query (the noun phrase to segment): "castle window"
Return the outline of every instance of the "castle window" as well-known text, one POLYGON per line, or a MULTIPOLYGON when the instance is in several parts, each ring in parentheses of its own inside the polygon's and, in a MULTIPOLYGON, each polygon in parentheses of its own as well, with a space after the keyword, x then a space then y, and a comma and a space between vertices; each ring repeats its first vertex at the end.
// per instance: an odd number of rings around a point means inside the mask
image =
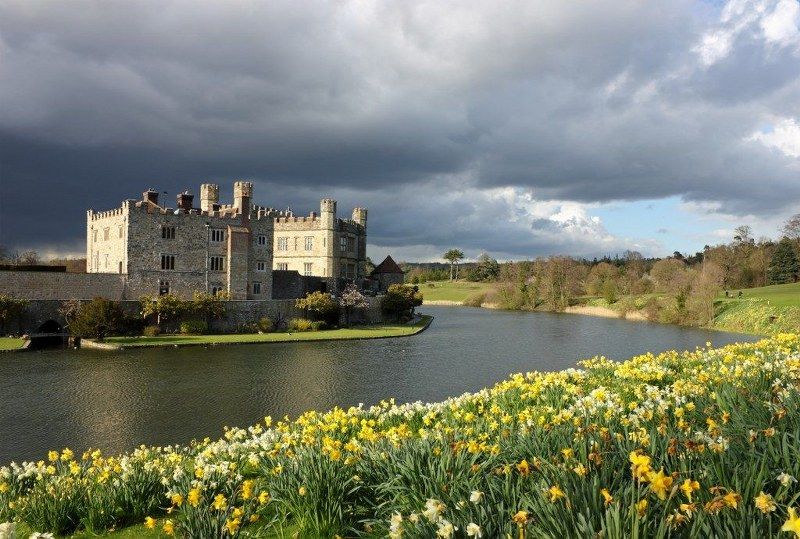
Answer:
POLYGON ((93 230, 92 233, 92 240, 93 242, 97 242, 98 238, 98 232, 97 230, 93 230))
POLYGON ((105 241, 109 240, 109 228, 104 228, 104 239, 105 241))
POLYGON ((118 271, 121 275, 123 272, 123 263, 121 260, 118 264, 118 271))
POLYGON ((260 295, 261 293, 261 283, 259 282, 253 282, 253 294, 256 295, 260 295))
POLYGON ((287 251, 288 249, 288 238, 286 237, 279 237, 278 239, 277 250, 280 251, 287 251))
POLYGON ((262 246, 266 245, 267 241, 267 239, 265 235, 259 235, 257 240, 257 244, 261 246, 262 246))
POLYGON ((294 250, 297 251, 299 247, 299 237, 294 237, 294 250))
POLYGON ((216 242, 220 242, 224 241, 225 237, 225 231, 222 229, 212 229, 211 232, 211 241, 216 242))
POLYGON ((161 270, 175 270, 175 255, 163 254, 161 256, 161 270))
POLYGON ((306 236, 304 239, 304 247, 306 251, 311 251, 313 248, 313 236, 306 236))
POLYGON ((118 236, 120 239, 123 238, 123 228, 124 227, 120 226, 118 228, 118 236))
POLYGON ((170 293, 170 285, 169 281, 161 280, 159 282, 159 295, 166 295, 170 293))
POLYGON ((105 254, 105 268, 108 268, 109 262, 109 255, 107 254, 105 254))
POLYGON ((162 239, 175 239, 175 227, 167 226, 162 226, 162 239))
POLYGON ((313 263, 307 263, 304 263, 304 275, 306 276, 310 276, 312 275, 313 263))
POLYGON ((347 245, 348 247, 347 237, 342 236, 341 238, 340 236, 340 248, 342 252, 347 252, 347 245))
POLYGON ((347 267, 347 278, 350 279, 354 279, 355 277, 355 265, 353 264, 348 264, 347 267))
POLYGON ((218 294, 222 293, 224 290, 221 284, 215 284, 211 286, 211 294, 215 296, 218 294))
POLYGON ((277 265, 277 269, 280 271, 288 271, 288 263, 278 263, 277 265))
POLYGON ((259 261, 258 263, 257 261, 256 267, 257 271, 262 272, 266 271, 266 266, 265 262, 261 261, 259 261))
POLYGON ((347 236, 349 237, 346 238, 347 242, 347 247, 346 251, 349 252, 355 252, 355 238, 347 236))
POLYGON ((220 256, 212 256, 209 260, 209 269, 213 271, 224 271, 224 257, 220 256))

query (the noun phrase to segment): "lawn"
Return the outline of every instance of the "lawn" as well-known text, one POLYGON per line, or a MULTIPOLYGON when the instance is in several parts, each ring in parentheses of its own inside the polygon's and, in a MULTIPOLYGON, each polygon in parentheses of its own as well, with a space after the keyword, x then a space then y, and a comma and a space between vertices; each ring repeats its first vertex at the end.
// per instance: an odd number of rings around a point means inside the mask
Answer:
POLYGON ((413 324, 385 324, 370 326, 317 331, 313 332, 279 332, 259 334, 186 335, 164 335, 153 337, 107 337, 104 342, 125 347, 219 344, 237 344, 331 340, 364 339, 409 336, 417 333, 423 330, 429 322, 431 317, 423 315, 421 320, 413 324))
MULTIPOLYGON (((742 299, 764 299, 769 301, 770 305, 779 306, 789 306, 800 307, 800 283, 789 283, 791 284, 774 285, 756 288, 746 289, 741 290, 743 294, 742 299)), ((737 298, 739 290, 732 290, 730 293, 733 299, 737 298)))
POLYGON ((423 294, 424 302, 439 301, 445 301, 462 302, 471 296, 481 293, 487 293, 493 290, 494 286, 492 283, 473 282, 460 280, 458 281, 438 281, 425 283, 418 285, 420 290, 423 294))
POLYGON ((25 340, 20 338, 6 337, 0 337, 0 350, 13 350, 21 348, 25 342, 25 340))

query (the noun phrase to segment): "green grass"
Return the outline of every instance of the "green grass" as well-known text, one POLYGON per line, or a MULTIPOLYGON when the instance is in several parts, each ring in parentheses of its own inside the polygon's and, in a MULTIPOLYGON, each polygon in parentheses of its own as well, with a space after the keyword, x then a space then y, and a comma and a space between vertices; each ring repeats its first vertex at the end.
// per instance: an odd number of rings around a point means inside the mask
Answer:
POLYGON ((6 337, 0 337, 0 350, 13 350, 21 348, 26 340, 20 338, 6 337))
MULTIPOLYGON (((169 537, 159 529, 148 529, 142 524, 138 525, 130 526, 121 529, 100 534, 92 533, 85 531, 79 531, 66 537, 70 539, 88 539, 100 537, 103 538, 107 537, 115 539, 164 539, 169 537)), ((296 527, 290 525, 283 529, 283 533, 273 533, 263 530, 263 535, 258 535, 264 539, 281 539, 293 537, 297 531, 296 527)), ((29 537, 35 530, 32 530, 24 523, 17 523, 16 536, 21 539, 29 537)))
MULTIPOLYGON (((769 301, 770 305, 782 307, 800 307, 800 283, 789 283, 791 284, 774 285, 756 288, 746 289, 742 289, 743 295, 742 299, 761 299, 769 301)), ((732 290, 731 295, 733 300, 736 300, 739 290, 732 290)))
POLYGON ((473 282, 458 280, 460 281, 439 281, 420 284, 418 286, 423 295, 424 302, 437 301, 447 301, 462 302, 471 296, 481 293, 486 293, 492 291, 495 286, 491 283, 473 282))
POLYGON ((233 344, 312 341, 327 340, 365 339, 408 336, 419 332, 429 323, 430 317, 423 315, 422 319, 414 324, 385 324, 370 326, 317 331, 313 332, 279 332, 260 334, 185 335, 165 335, 154 337, 109 337, 105 339, 105 343, 127 347, 148 346, 159 346, 217 344, 233 344))

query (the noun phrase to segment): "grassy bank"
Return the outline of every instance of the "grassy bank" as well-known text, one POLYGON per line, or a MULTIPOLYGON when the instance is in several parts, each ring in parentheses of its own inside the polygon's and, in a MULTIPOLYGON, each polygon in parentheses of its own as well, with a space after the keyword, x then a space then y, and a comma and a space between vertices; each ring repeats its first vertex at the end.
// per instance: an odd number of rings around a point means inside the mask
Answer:
POLYGON ((126 348, 132 347, 175 346, 200 345, 242 344, 311 341, 367 339, 410 336, 418 333, 427 327, 431 320, 430 316, 422 315, 420 320, 412 324, 385 324, 328 330, 303 332, 277 332, 258 334, 185 335, 162 335, 154 337, 110 337, 105 339, 104 343, 126 348))
POLYGON ((247 429, 231 429, 218 441, 207 440, 187 446, 140 448, 121 458, 107 458, 97 452, 74 456, 70 451, 52 452, 41 462, 0 469, 0 520, 17 520, 38 531, 72 532, 76 528, 98 531, 147 523, 180 537, 228 537, 246 533, 274 533, 282 526, 291 525, 301 537, 475 537, 772 537, 786 524, 800 527, 795 511, 800 495, 800 339, 795 335, 783 335, 757 343, 636 357, 621 363, 597 357, 563 372, 518 374, 486 390, 431 404, 384 402, 374 407, 306 413, 295 421, 265 422, 247 429))
POLYGON ((425 283, 418 285, 424 297, 424 303, 441 302, 439 301, 461 303, 471 297, 490 292, 495 286, 491 283, 474 282, 458 280, 459 281, 440 281, 425 283))
POLYGON ((14 350, 22 348, 26 340, 20 338, 6 337, 0 337, 0 351, 7 350, 14 350))

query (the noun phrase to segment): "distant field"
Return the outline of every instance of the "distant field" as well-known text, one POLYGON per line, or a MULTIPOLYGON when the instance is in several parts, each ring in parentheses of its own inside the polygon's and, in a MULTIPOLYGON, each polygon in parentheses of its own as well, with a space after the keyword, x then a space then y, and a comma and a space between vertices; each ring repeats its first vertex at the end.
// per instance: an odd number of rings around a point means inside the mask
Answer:
MULTIPOLYGON (((800 282, 780 285, 773 285, 759 288, 743 289, 743 295, 742 299, 764 299, 769 301, 770 305, 779 306, 795 306, 800 307, 800 282)), ((733 299, 737 298, 739 290, 734 290, 730 292, 733 299)))
POLYGON ((479 293, 490 292, 493 288, 493 283, 484 283, 464 281, 437 281, 418 285, 423 295, 424 302, 435 301, 447 301, 462 302, 469 297, 479 293))
POLYGON ((18 349, 22 347, 25 341, 19 338, 0 337, 0 350, 9 350, 18 349))

